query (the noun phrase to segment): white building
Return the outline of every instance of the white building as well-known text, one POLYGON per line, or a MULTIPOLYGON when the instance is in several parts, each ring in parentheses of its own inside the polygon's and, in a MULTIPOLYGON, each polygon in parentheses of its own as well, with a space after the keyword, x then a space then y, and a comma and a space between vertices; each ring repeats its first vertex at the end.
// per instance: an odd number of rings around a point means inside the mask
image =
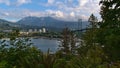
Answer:
POLYGON ((45 33, 46 33, 46 29, 44 28, 42 28, 42 32, 45 33))
POLYGON ((43 30, 39 29, 39 32, 42 33, 42 31, 43 30))
POLYGON ((28 32, 31 33, 32 31, 32 29, 29 29, 28 32))
POLYGON ((46 28, 42 27, 44 28, 38 29, 30 29, 29 28, 28 33, 35 33, 33 32, 37 33, 36 32, 42 33, 46 33, 46 31, 47 33, 46 28))

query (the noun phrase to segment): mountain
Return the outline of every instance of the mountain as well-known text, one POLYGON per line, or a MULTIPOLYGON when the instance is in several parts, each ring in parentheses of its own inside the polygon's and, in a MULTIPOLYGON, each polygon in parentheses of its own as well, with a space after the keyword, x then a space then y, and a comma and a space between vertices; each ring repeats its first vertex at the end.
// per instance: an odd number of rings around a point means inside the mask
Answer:
POLYGON ((0 19, 0 30, 5 30, 12 29, 16 27, 18 27, 18 25, 14 23, 7 21, 3 19, 0 19))
MULTIPOLYGON (((50 28, 55 29, 55 28, 58 29, 62 29, 66 27, 70 28, 71 29, 78 29, 78 22, 72 21, 65 21, 56 19, 52 17, 34 17, 28 16, 30 17, 26 17, 22 19, 17 22, 18 24, 22 24, 25 25, 30 26, 43 27, 44 26, 50 29, 50 28)), ((86 21, 82 21, 82 27, 85 28, 89 23, 86 21)))
MULTIPOLYGON (((81 24, 80 23, 73 21, 69 21, 59 20, 52 17, 32 17, 28 16, 30 17, 26 17, 22 19, 15 23, 10 22, 3 19, 0 19, 0 31, 3 30, 7 30, 15 28, 18 28, 23 30, 34 29, 39 29, 43 27, 44 25, 48 30, 57 31, 61 31, 63 28, 68 27, 70 29, 78 29, 78 26, 81 26, 77 24, 81 24)), ((86 21, 82 21, 82 28, 85 28, 86 26, 86 25, 90 24, 86 21)))
POLYGON ((36 28, 33 26, 28 26, 23 24, 15 23, 2 19, 0 19, 0 31, 5 30, 11 30, 15 28, 19 29, 23 29, 36 28))

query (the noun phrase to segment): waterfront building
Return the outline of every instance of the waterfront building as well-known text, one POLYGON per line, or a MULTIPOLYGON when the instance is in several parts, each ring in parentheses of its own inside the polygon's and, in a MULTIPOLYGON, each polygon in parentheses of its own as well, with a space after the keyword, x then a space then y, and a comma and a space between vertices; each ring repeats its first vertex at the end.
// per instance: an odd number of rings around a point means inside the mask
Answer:
POLYGON ((20 31, 20 33, 19 31, 20 35, 28 35, 29 33, 28 32, 20 31))
POLYGON ((37 32, 37 29, 34 29, 34 32, 37 32))
POLYGON ((31 33, 32 33, 32 29, 29 29, 28 32, 31 33))
POLYGON ((42 31, 43 30, 39 29, 39 32, 42 33, 42 31))
POLYGON ((46 33, 46 29, 44 28, 42 28, 42 32, 45 33, 46 33))

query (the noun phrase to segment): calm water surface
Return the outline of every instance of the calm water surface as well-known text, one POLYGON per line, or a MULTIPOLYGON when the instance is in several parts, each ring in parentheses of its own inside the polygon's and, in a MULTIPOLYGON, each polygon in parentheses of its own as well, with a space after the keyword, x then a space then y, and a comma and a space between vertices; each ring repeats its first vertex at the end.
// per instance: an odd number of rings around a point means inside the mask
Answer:
MULTIPOLYGON (((44 52, 46 52, 48 51, 49 48, 51 52, 56 52, 58 50, 59 46, 60 45, 61 45, 60 39, 56 39, 42 38, 31 38, 31 43, 33 43, 33 45, 39 49, 44 52)), ((81 43, 76 43, 76 45, 79 45, 81 43)), ((9 40, 9 39, 8 38, 8 40, 9 40)))
POLYGON ((36 47, 40 49, 41 51, 46 52, 47 52, 48 49, 51 49, 49 50, 53 52, 57 51, 58 48, 60 44, 60 43, 61 42, 56 39, 51 39, 45 38, 41 38, 33 39, 32 37, 31 41, 34 45, 36 47))

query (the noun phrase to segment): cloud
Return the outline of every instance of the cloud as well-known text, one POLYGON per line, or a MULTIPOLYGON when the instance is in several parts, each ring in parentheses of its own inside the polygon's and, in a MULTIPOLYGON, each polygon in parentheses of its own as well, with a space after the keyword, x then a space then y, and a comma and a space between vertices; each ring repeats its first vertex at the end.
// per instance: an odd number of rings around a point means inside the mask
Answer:
POLYGON ((47 7, 55 6, 56 2, 56 0, 47 0, 47 3, 38 3, 41 5, 47 7))
POLYGON ((33 2, 30 0, 17 0, 16 5, 18 5, 27 4, 33 2))
POLYGON ((5 12, 4 14, 5 16, 9 16, 9 13, 5 12))
POLYGON ((89 0, 79 0, 79 6, 84 6, 88 1, 89 0))
POLYGON ((64 16, 63 12, 59 11, 56 11, 56 16, 59 17, 64 17, 64 16))
POLYGON ((51 1, 53 0, 48 0, 48 1, 47 5, 46 3, 47 7, 54 7, 55 8, 56 6, 57 10, 61 10, 62 12, 70 14, 72 12, 74 12, 75 16, 78 14, 80 15, 81 14, 88 15, 86 14, 90 15, 92 13, 99 13, 98 10, 99 12, 99 5, 98 4, 99 0, 63 0, 65 1, 59 0, 55 0, 51 1), (97 6, 98 8, 96 8, 97 6))
MULTIPOLYGON (((101 0, 47 0, 47 2, 45 3, 41 3, 43 4, 39 6, 42 6, 46 8, 43 10, 37 10, 21 9, 15 9, 7 10, 7 12, 5 8, 5 10, 1 10, 0 8, 0 18, 1 16, 4 17, 9 17, 9 18, 11 17, 20 19, 21 18, 28 16, 35 16, 40 17, 47 16, 51 16, 55 18, 58 18, 66 20, 72 20, 77 21, 77 19, 81 18, 85 20, 87 20, 89 17, 91 13, 93 13, 98 16, 99 16, 99 9, 100 11, 99 2, 101 0)), ((33 2, 30 0, 18 0, 14 2, 14 6, 15 5, 19 6, 23 4, 27 4, 33 2)), ((10 0, 0 0, 0 3, 8 4, 9 5, 13 5, 12 1, 11 3, 10 0)))
POLYGON ((71 17, 74 17, 75 15, 74 11, 73 13, 72 11, 70 14, 71 17))
POLYGON ((53 4, 55 0, 48 0, 48 4, 53 4))
POLYGON ((17 0, 13 2, 10 0, 0 0, 0 3, 2 3, 8 6, 19 6, 23 4, 27 4, 33 2, 30 0, 17 0))
POLYGON ((0 4, 1 3, 5 4, 9 6, 10 5, 10 1, 8 0, 0 0, 0 4))
POLYGON ((57 6, 58 10, 61 10, 65 13, 69 13, 71 17, 75 18, 81 18, 87 20, 85 19, 89 18, 90 14, 92 14, 92 13, 98 16, 99 16, 99 12, 100 8, 99 3, 100 0, 76 0, 77 2, 77 4, 74 3, 75 0, 70 0, 70 2, 72 2, 73 6, 68 6, 69 2, 68 3, 69 0, 66 0, 68 4, 61 2, 57 1, 59 2, 56 2, 56 4, 53 4, 57 6), (64 8, 63 9, 63 7, 64 7, 64 8), (72 13, 71 14, 71 12, 72 12, 72 13), (76 17, 74 17, 74 16, 75 16, 76 17))
POLYGON ((64 18, 65 16, 65 15, 62 11, 58 10, 57 11, 51 10, 46 10, 45 14, 46 12, 47 14, 45 15, 50 16, 60 18, 64 18))

